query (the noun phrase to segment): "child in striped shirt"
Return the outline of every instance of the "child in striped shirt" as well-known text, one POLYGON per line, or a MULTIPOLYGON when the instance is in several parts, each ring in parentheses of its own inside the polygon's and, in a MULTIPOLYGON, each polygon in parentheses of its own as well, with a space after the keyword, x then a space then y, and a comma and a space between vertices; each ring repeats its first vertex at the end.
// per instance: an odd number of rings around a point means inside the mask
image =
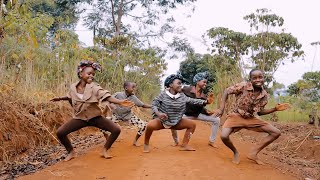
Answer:
POLYGON ((146 131, 145 135, 144 152, 149 153, 149 141, 152 134, 154 130, 168 129, 172 129, 177 130, 187 129, 184 136, 182 145, 180 150, 185 151, 196 151, 192 147, 188 146, 189 141, 196 128, 196 124, 191 120, 182 117, 186 108, 186 103, 196 104, 200 105, 209 104, 213 102, 213 96, 211 96, 206 100, 199 99, 195 99, 188 97, 182 93, 182 86, 183 76, 179 75, 172 74, 166 78, 165 83, 165 87, 169 87, 169 88, 161 92, 160 95, 153 100, 152 105, 153 117, 154 119, 148 122, 146 131))

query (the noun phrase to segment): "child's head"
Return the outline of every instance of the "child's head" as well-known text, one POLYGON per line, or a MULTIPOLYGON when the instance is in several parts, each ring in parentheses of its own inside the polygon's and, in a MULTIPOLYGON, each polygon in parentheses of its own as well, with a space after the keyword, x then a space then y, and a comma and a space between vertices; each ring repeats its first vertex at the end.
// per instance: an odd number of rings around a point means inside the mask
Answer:
POLYGON ((135 91, 136 85, 134 82, 127 81, 125 82, 124 82, 123 86, 125 90, 128 95, 134 95, 135 91))
POLYGON ((79 64, 77 68, 77 74, 80 79, 85 81, 86 83, 90 83, 94 80, 95 72, 96 71, 100 71, 101 69, 100 65, 97 63, 87 60, 82 60, 79 64))
POLYGON ((262 88, 264 83, 264 74, 262 70, 258 69, 252 69, 249 73, 249 79, 253 86, 254 87, 258 88, 262 88))
POLYGON ((182 91, 182 82, 184 82, 184 78, 181 75, 177 74, 172 74, 168 76, 165 80, 164 84, 166 88, 170 88, 171 89, 177 93, 178 93, 182 91))
POLYGON ((197 86, 202 89, 205 89, 207 84, 207 81, 209 74, 208 72, 200 72, 202 73, 198 73, 194 76, 193 81, 194 85, 197 86))

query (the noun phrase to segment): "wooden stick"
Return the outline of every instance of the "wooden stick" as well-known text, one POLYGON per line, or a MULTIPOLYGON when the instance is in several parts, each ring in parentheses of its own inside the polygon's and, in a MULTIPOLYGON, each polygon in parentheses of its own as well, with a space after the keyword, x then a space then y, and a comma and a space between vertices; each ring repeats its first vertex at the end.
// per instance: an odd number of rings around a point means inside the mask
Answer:
POLYGON ((314 130, 310 130, 306 137, 304 139, 300 144, 295 150, 296 152, 298 150, 305 141, 311 134, 313 131, 314 130))

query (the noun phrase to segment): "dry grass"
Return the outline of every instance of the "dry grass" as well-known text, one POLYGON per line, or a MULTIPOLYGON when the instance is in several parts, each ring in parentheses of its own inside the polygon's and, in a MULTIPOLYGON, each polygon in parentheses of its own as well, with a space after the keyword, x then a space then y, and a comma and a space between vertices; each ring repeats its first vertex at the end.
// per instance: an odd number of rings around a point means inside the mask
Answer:
MULTIPOLYGON (((23 152, 32 147, 44 145, 50 143, 57 142, 55 135, 55 130, 69 117, 71 112, 69 106, 58 103, 54 104, 49 102, 43 103, 33 103, 35 101, 16 91, 14 87, 7 84, 5 85, 1 85, 0 90, 0 140, 0 161, 7 161, 14 157, 18 154, 23 152), (70 112, 69 114, 65 112, 70 112)), ((38 96, 46 97, 43 94, 38 96)))

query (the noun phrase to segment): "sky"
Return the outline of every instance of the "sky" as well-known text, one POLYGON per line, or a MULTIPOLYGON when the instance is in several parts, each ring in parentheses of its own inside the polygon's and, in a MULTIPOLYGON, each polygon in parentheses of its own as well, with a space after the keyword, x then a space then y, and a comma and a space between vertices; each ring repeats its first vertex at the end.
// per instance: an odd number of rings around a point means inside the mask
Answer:
MULTIPOLYGON (((238 31, 250 34, 250 28, 247 22, 242 18, 246 15, 253 13, 256 9, 265 8, 269 9, 274 13, 284 18, 284 24, 285 32, 290 33, 297 38, 302 45, 302 49, 305 53, 305 57, 293 63, 289 61, 285 61, 285 65, 282 65, 275 74, 276 81, 282 83, 287 86, 295 82, 302 77, 303 73, 311 71, 320 71, 320 46, 317 48, 310 45, 311 42, 320 41, 320 25, 319 21, 320 13, 320 0, 307 0, 303 1, 299 0, 221 0, 198 0, 195 4, 195 10, 191 17, 187 18, 183 9, 175 11, 176 22, 178 26, 183 26, 186 30, 186 35, 190 43, 195 49, 196 53, 208 53, 207 48, 201 41, 201 36, 209 29, 215 27, 226 27, 235 31, 238 31)), ((81 21, 80 21, 76 29, 81 31, 75 31, 79 34, 79 39, 88 46, 92 46, 92 32, 86 30, 81 21)), ((174 73, 179 69, 180 60, 166 60, 170 65, 165 73, 167 75, 174 73)))

